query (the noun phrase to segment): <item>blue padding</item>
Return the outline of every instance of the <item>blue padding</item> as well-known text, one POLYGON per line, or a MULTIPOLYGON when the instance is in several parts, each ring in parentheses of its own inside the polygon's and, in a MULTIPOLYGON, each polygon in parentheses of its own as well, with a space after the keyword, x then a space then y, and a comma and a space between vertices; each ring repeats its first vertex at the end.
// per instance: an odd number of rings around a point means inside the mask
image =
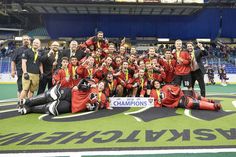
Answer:
POLYGON ((223 10, 222 19, 223 22, 222 27, 222 33, 221 37, 234 38, 236 37, 236 28, 235 30, 236 22, 235 18, 236 16, 236 9, 232 9, 232 8, 230 9, 225 9, 223 10))
POLYGON ((106 37, 122 37, 124 36, 133 38, 138 37, 151 37, 170 38, 175 39, 179 38, 181 39, 204 38, 209 38, 213 39, 217 36, 219 28, 219 21, 220 13, 218 9, 205 9, 197 14, 190 16, 147 16, 117 15, 50 15, 44 16, 45 21, 47 30, 51 38, 66 37, 83 37, 92 36, 95 34, 95 30, 102 30, 105 34, 106 37))

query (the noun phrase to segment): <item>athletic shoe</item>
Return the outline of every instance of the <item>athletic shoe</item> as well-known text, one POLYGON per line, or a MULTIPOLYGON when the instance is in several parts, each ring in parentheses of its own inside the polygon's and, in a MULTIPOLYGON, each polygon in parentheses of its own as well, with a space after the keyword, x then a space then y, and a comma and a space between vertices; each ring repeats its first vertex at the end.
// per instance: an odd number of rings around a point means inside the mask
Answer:
POLYGON ((56 85, 53 87, 52 88, 50 91, 50 95, 53 100, 55 100, 59 99, 59 91, 60 85, 56 85))
POLYGON ((18 107, 18 112, 22 115, 24 115, 28 113, 30 113, 30 108, 28 108, 28 107, 24 105, 23 107, 19 108, 18 107))

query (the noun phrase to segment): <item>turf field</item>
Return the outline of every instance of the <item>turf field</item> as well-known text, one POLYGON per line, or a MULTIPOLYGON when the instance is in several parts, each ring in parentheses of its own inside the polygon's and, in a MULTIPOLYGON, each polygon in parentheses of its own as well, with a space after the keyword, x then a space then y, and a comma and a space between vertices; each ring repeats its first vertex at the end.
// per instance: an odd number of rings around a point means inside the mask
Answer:
MULTIPOLYGON (((17 113, 15 109, 16 104, 15 100, 11 100, 0 102, 0 153, 17 152, 48 152, 57 151, 61 152, 68 151, 98 151, 103 150, 107 151, 122 150, 158 150, 181 149, 189 149, 208 148, 220 150, 222 148, 236 148, 236 85, 230 85, 223 87, 219 85, 207 86, 207 92, 208 96, 222 103, 223 108, 220 112, 195 110, 173 109, 163 108, 159 109, 155 108, 114 108, 114 110, 102 110, 95 112, 88 112, 73 114, 66 114, 55 117, 43 114, 30 114, 22 116, 17 113)), ((0 100, 14 98, 16 94, 16 85, 0 85, 0 100)), ((235 153, 217 153, 217 156, 235 156, 235 153)), ((179 156, 191 156, 188 154, 183 154, 179 156)), ((207 153, 200 156, 209 156, 207 153)))

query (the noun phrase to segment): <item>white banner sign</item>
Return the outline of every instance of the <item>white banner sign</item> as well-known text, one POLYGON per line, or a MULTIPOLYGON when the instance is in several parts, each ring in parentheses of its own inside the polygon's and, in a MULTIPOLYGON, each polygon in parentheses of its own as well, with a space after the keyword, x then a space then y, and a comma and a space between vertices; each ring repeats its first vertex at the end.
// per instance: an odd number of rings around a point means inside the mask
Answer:
POLYGON ((149 98, 143 97, 145 98, 139 97, 111 97, 109 98, 110 100, 110 106, 113 107, 153 107, 154 105, 154 98, 149 98))

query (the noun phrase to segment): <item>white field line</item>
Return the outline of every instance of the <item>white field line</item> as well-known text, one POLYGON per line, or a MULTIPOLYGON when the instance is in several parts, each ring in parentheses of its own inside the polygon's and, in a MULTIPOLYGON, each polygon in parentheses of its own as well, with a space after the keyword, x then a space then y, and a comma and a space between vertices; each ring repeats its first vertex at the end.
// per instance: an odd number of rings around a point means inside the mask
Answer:
MULTIPOLYGON (((139 150, 131 151, 133 150, 123 151, 99 151, 81 152, 59 152, 41 153, 14 153, 0 154, 0 157, 33 157, 31 156, 38 157, 56 157, 54 156, 61 157, 65 156, 72 157, 81 157, 86 155, 90 156, 103 155, 138 155, 157 154, 169 154, 184 153, 188 154, 205 153, 211 153, 230 152, 236 152, 236 148, 219 148, 215 149, 176 149, 158 150, 139 150)), ((214 154, 211 155, 214 156, 214 154)))
POLYGON ((64 116, 58 116, 52 118, 54 119, 61 119, 68 118, 77 117, 90 114, 95 112, 97 111, 90 111, 88 112, 87 112, 76 114, 64 116))
POLYGON ((16 101, 15 103, 13 102, 3 102, 5 103, 0 103, 0 106, 5 106, 16 105, 16 101))
POLYGON ((143 121, 139 118, 134 116, 134 117, 138 122, 142 122, 143 121))
POLYGON ((44 117, 48 115, 49 114, 44 114, 38 117, 39 121, 40 120, 44 117))
POLYGON ((16 98, 10 98, 12 99, 8 99, 0 100, 0 103, 7 102, 17 102, 19 100, 16 98))
POLYGON ((14 108, 16 109, 12 109, 0 111, 0 113, 10 112, 13 111, 17 111, 19 109, 14 108))
POLYGON ((236 108, 236 101, 232 101, 233 106, 236 108))
POLYGON ((202 120, 198 118, 191 115, 191 110, 187 109, 185 109, 184 112, 185 115, 189 117, 197 120, 202 120))

